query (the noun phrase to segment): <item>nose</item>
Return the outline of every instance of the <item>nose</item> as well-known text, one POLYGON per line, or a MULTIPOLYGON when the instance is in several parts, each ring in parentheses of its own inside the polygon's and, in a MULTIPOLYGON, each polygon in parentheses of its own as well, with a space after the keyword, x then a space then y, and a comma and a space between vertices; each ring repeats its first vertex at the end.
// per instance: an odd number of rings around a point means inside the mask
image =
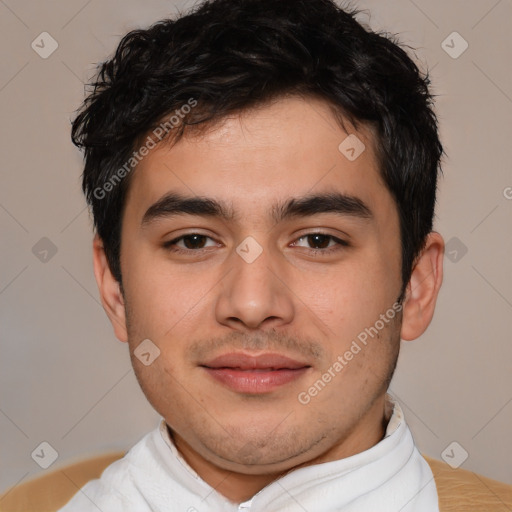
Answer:
POLYGON ((294 309, 293 293, 287 285, 282 265, 280 267, 277 256, 273 258, 269 250, 263 250, 259 256, 253 261, 244 258, 234 251, 229 258, 230 271, 221 282, 215 310, 217 321, 222 324, 240 330, 251 330, 278 327, 290 323, 294 315, 294 309))

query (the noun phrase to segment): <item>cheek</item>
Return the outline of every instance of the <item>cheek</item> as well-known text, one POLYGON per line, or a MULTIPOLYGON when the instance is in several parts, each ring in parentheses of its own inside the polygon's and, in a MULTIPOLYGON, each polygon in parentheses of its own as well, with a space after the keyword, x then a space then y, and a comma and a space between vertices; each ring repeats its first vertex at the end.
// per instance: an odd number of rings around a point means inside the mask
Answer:
POLYGON ((139 331, 143 330, 147 337, 164 337, 170 334, 173 329, 182 329, 188 325, 193 325, 197 320, 203 301, 211 291, 212 285, 210 277, 207 272, 199 275, 191 274, 185 265, 180 269, 163 258, 147 257, 142 252, 126 263, 123 279, 126 295, 130 300, 131 325, 139 331))
POLYGON ((179 400, 179 393, 176 393, 176 377, 172 376, 174 370, 168 358, 162 353, 148 366, 143 365, 140 361, 136 360, 132 350, 132 364, 138 382, 144 394, 153 407, 162 415, 165 415, 166 411, 175 409, 179 400))
POLYGON ((297 294, 312 312, 326 325, 330 327, 330 336, 336 335, 351 336, 357 335, 359 331, 374 324, 385 311, 392 306, 395 299, 393 290, 399 289, 399 283, 393 279, 393 275, 382 262, 370 257, 366 259, 363 255, 345 266, 341 266, 329 273, 321 275, 310 273, 297 277, 298 286, 300 290, 297 294))

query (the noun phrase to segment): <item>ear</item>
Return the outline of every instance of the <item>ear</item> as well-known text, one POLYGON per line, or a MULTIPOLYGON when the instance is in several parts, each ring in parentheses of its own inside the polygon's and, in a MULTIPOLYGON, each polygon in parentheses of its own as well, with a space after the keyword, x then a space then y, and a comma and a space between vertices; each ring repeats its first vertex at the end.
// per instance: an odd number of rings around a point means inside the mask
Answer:
POLYGON ((404 302, 401 332, 401 339, 408 341, 416 339, 426 330, 432 319, 438 295, 443 279, 444 240, 438 232, 432 232, 428 235, 425 247, 416 260, 407 288, 404 302))
POLYGON ((96 235, 93 241, 93 255, 94 273, 99 290, 102 304, 112 324, 116 337, 123 342, 127 342, 128 339, 126 325, 125 304, 118 281, 115 279, 110 269, 104 249, 103 241, 96 235))

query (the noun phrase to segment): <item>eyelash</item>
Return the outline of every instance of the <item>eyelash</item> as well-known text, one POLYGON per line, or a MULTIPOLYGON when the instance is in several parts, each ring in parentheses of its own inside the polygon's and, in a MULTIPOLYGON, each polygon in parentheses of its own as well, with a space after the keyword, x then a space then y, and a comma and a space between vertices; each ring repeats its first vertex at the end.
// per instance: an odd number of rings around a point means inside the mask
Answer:
MULTIPOLYGON (((299 241, 308 237, 317 235, 327 237, 332 241, 336 242, 337 245, 326 248, 305 248, 315 254, 321 253, 324 255, 331 254, 351 245, 346 241, 329 234, 318 232, 312 232, 301 236, 296 240, 299 241)), ((191 237, 198 236, 213 240, 211 237, 198 233, 188 233, 190 234, 183 235, 170 241, 164 242, 161 246, 170 252, 177 254, 190 254, 195 252, 199 252, 209 248, 187 249, 176 247, 175 244, 184 239, 191 237)))

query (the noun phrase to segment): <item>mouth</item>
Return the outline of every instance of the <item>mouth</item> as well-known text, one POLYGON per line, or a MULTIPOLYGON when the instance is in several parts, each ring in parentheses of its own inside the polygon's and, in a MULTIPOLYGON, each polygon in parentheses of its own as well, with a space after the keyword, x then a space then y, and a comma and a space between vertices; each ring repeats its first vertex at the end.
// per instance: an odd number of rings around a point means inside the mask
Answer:
POLYGON ((200 365, 209 376, 226 387, 236 392, 254 394, 268 393, 279 387, 296 380, 305 374, 311 366, 305 362, 298 361, 283 355, 267 353, 255 356, 243 353, 230 353, 219 356, 208 362, 200 365))

